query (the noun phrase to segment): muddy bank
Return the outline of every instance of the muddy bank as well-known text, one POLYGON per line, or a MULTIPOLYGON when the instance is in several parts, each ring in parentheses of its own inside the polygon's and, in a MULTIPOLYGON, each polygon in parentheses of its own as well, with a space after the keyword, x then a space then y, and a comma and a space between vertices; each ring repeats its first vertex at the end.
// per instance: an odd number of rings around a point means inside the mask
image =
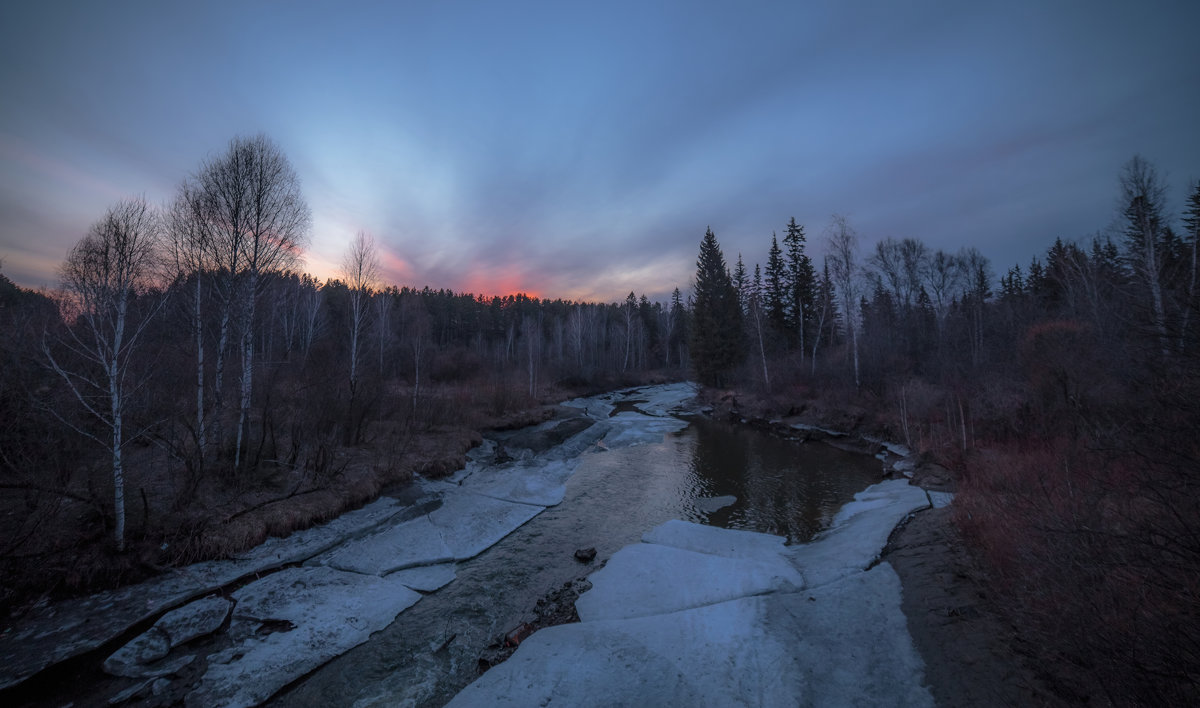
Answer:
POLYGON ((1019 632, 1002 618, 992 597, 987 576, 966 550, 947 507, 917 512, 895 530, 882 556, 895 569, 903 588, 902 606, 914 641, 925 662, 926 682, 939 706, 1065 706, 1082 704, 1061 681, 1066 668, 1022 640, 1019 632))

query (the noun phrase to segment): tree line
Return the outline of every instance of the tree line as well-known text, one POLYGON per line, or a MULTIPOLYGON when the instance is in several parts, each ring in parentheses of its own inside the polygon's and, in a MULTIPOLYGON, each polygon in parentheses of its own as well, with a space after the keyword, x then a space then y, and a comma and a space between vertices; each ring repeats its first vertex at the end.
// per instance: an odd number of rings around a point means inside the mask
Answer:
MULTIPOLYGON (((280 470, 318 474, 331 463, 335 450, 471 418, 470 409, 483 406, 498 414, 532 404, 553 384, 573 390, 632 381, 647 370, 684 370, 688 363, 688 308, 678 289, 667 304, 631 292, 623 302, 604 304, 533 298, 522 294, 486 295, 382 284, 379 246, 363 232, 348 245, 338 276, 322 282, 298 270, 312 222, 298 177, 280 148, 265 136, 233 139, 224 152, 203 162, 162 209, 135 198, 113 205, 70 251, 60 269, 61 288, 47 294, 22 290, 0 275, 4 368, 0 460, 4 487, 24 496, 27 507, 55 510, 66 500, 85 504, 122 550, 126 543, 127 474, 131 449, 153 483, 170 487, 174 505, 187 505, 202 484, 248 489, 280 470)), ((14 553, 48 514, 29 513, 29 522, 2 550, 14 553)))
POLYGON ((995 574, 998 593, 1033 645, 1064 659, 1078 671, 1076 690, 1096 691, 1113 704, 1191 704, 1200 698, 1200 606, 1195 589, 1200 570, 1200 338, 1197 283, 1200 236, 1200 183, 1193 183, 1177 216, 1169 210, 1166 181, 1149 161, 1137 156, 1122 166, 1115 184, 1118 207, 1112 228, 1086 239, 1054 241, 1044 253, 1010 267, 997 279, 988 260, 970 246, 952 252, 931 248, 917 238, 884 238, 865 250, 847 218, 835 215, 825 227, 819 263, 809 254, 803 228, 789 222, 782 247, 773 235, 765 252, 767 266, 728 265, 711 229, 702 240, 697 266, 692 355, 695 373, 705 384, 758 394, 774 416, 815 400, 827 408, 869 411, 861 423, 958 472, 958 495, 954 507, 959 527, 995 574))

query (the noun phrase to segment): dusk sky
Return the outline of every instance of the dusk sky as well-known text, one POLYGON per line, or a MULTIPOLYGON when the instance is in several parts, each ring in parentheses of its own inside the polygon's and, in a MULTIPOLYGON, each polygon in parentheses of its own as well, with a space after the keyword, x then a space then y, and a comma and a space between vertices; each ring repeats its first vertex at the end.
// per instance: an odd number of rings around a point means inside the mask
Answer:
POLYGON ((1200 175, 1200 1, 834 2, 727 3, 575 2, 5 2, 0 10, 0 253, 3 273, 24 287, 54 286, 56 267, 89 226, 116 200, 137 195, 165 204, 182 180, 236 137, 265 133, 278 144, 297 170, 314 217, 305 270, 328 278, 357 231, 372 233, 385 252, 388 282, 491 294, 520 290, 546 296, 613 301, 633 290, 659 300, 677 286, 687 290, 705 228, 711 225, 730 260, 764 263, 770 236, 793 216, 806 227, 814 256, 832 212, 847 214, 867 247, 883 237, 918 237, 934 248, 979 247, 1000 275, 1015 261, 1025 264, 1057 238, 1082 239, 1110 227, 1116 213, 1117 171, 1133 154, 1142 154, 1168 176, 1171 210, 1178 215, 1189 183, 1200 175))

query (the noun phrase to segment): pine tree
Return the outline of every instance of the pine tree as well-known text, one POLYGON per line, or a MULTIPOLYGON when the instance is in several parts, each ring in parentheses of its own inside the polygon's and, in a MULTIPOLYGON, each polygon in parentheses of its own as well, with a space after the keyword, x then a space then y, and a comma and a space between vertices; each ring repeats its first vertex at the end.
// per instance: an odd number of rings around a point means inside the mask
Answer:
POLYGON ((773 329, 780 334, 787 333, 787 278, 785 262, 778 244, 776 234, 772 233, 772 240, 764 275, 766 290, 764 300, 768 321, 773 329))
POLYGON ((681 367, 685 366, 687 361, 687 344, 690 340, 690 315, 683 302, 680 290, 677 286, 673 291, 671 299, 670 317, 672 322, 672 334, 669 340, 669 345, 673 351, 677 352, 677 361, 681 367))
POLYGON ((787 305, 788 329, 797 342, 803 358, 806 347, 806 331, 812 319, 815 295, 816 274, 811 260, 805 251, 806 239, 803 226, 797 224, 793 216, 787 226, 787 233, 784 238, 787 255, 787 305))
POLYGON ((693 311, 694 322, 691 341, 691 358, 698 378, 702 384, 719 387, 726 385, 729 372, 742 361, 744 343, 741 310, 737 293, 716 237, 709 227, 702 242, 698 259, 693 311))
POLYGON ((733 283, 738 295, 739 303, 743 313, 747 312, 748 302, 749 299, 747 290, 749 285, 747 277, 747 273, 741 253, 739 253, 736 266, 733 275, 733 283))

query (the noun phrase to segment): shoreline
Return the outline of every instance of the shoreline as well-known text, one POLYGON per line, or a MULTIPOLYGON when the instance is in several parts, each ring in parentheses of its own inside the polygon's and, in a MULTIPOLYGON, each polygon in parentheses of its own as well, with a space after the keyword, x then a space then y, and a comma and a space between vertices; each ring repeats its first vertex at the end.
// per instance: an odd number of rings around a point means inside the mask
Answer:
MULTIPOLYGON (((963 540, 954 520, 952 506, 915 511, 898 523, 878 559, 890 563, 902 584, 902 607, 914 643, 925 663, 925 682, 939 705, 1073 706, 1087 703, 1070 688, 1072 670, 1057 659, 1041 656, 1003 614, 990 589, 990 579, 963 540)), ((886 459, 882 479, 903 478, 928 492, 955 492, 957 474, 914 450, 893 460, 891 454, 899 446, 886 444, 886 432, 868 424, 868 411, 834 413, 801 405, 801 410, 780 411, 760 397, 742 392, 701 390, 706 397, 705 416, 751 426, 800 443, 818 441, 886 459), (740 406, 739 396, 748 402, 740 406)))

